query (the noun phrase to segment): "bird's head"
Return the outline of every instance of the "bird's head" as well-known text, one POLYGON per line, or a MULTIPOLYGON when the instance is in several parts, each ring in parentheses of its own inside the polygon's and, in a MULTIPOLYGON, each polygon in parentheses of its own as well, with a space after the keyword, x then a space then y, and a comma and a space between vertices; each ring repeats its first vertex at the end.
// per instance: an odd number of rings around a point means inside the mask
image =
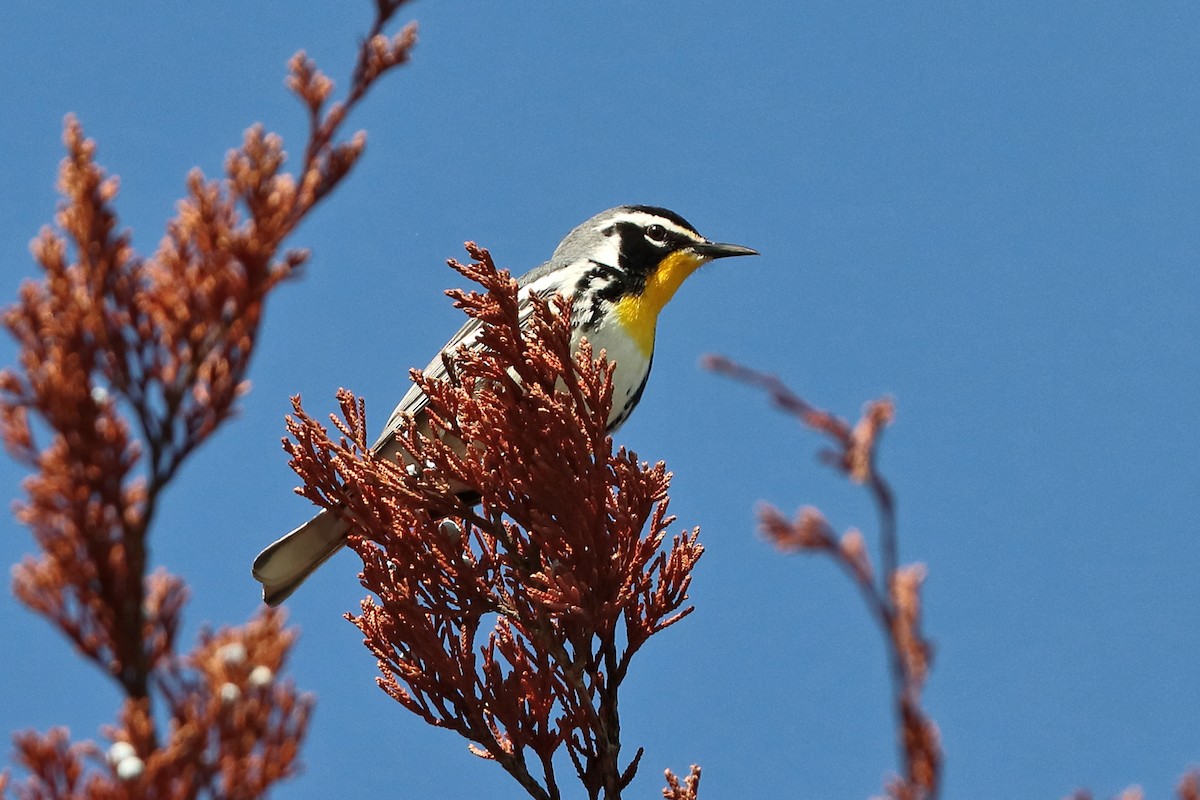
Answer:
POLYGON ((664 208, 628 204, 605 211, 579 225, 559 244, 550 263, 562 266, 587 262, 592 265, 576 290, 591 287, 600 301, 612 304, 612 312, 647 355, 652 351, 657 316, 685 279, 701 266, 714 259, 757 254, 755 250, 739 245, 715 242, 706 238, 681 216, 664 208))

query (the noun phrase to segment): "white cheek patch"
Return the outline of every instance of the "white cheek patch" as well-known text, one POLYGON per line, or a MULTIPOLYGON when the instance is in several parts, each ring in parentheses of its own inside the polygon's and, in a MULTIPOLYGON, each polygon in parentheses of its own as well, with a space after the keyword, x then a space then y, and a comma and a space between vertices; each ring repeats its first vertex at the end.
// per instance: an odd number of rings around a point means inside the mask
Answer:
POLYGON ((592 265, 586 262, 580 262, 554 271, 537 279, 520 290, 518 297, 523 300, 531 294, 537 294, 548 298, 556 293, 561 293, 567 296, 572 296, 578 283, 587 273, 592 265))
POLYGON ((593 250, 589 257, 593 260, 608 266, 615 266, 620 263, 619 258, 619 250, 620 238, 615 232, 610 235, 603 235, 604 231, 612 227, 613 222, 609 221, 599 226, 595 230, 602 234, 600 242, 593 250))

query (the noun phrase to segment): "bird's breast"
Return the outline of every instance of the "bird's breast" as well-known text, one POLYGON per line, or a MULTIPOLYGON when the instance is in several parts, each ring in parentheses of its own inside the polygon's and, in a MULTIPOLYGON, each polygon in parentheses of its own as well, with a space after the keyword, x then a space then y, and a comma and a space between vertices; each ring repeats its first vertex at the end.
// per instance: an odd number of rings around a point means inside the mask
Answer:
POLYGON ((612 408, 609 417, 610 431, 621 424, 639 400, 647 379, 651 364, 651 359, 638 340, 631 336, 623 325, 610 320, 609 324, 576 331, 575 342, 577 347, 579 339, 586 337, 597 357, 603 349, 608 361, 614 365, 612 408))

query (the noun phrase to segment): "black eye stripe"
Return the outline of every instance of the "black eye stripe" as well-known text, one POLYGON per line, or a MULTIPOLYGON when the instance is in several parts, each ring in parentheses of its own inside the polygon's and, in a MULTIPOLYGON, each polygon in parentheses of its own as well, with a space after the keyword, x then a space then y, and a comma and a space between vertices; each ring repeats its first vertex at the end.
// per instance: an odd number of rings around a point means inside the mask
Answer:
POLYGON ((676 213, 667 209, 659 207, 642 205, 623 206, 620 210, 631 212, 637 212, 647 214, 667 220, 680 228, 698 235, 696 229, 682 217, 676 213))

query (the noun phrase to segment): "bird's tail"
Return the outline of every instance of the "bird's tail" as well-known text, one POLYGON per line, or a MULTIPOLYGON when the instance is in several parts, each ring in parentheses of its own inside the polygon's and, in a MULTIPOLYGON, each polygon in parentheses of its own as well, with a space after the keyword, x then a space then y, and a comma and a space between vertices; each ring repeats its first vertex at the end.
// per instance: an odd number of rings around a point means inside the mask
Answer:
POLYGON ((263 601, 271 606, 276 606, 294 592, 304 580, 344 545, 347 526, 334 514, 326 510, 271 544, 256 557, 253 566, 253 576, 263 585, 263 601))

